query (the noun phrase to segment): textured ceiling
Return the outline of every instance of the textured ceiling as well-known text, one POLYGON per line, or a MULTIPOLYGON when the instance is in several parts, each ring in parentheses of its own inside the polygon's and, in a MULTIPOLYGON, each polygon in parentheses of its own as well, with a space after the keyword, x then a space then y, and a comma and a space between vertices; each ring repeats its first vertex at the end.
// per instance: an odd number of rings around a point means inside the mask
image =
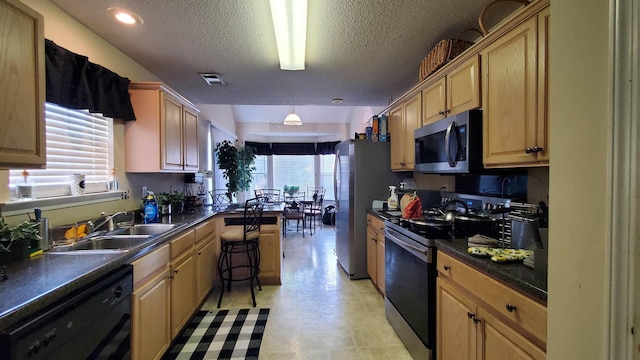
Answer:
POLYGON ((178 92, 197 104, 265 105, 330 105, 331 98, 343 98, 345 106, 386 106, 391 98, 397 98, 418 82, 418 68, 421 58, 443 38, 455 38, 464 28, 477 27, 477 17, 490 0, 309 0, 306 60, 306 69, 302 71, 280 71, 268 0, 50 0, 55 4, 145 67, 178 92), (121 27, 107 16, 106 9, 113 6, 130 8, 144 19, 144 24, 136 28, 121 27), (219 73, 229 86, 208 86, 199 75, 202 71, 219 73))

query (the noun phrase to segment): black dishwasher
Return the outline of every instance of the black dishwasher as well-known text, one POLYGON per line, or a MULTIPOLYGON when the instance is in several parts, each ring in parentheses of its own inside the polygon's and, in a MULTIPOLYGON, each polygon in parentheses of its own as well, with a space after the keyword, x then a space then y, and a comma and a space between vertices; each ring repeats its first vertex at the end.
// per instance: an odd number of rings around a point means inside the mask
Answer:
POLYGON ((130 299, 133 287, 132 266, 126 265, 100 278, 81 290, 71 294, 34 315, 4 330, 0 335, 0 360, 47 359, 130 359, 131 304, 130 299))

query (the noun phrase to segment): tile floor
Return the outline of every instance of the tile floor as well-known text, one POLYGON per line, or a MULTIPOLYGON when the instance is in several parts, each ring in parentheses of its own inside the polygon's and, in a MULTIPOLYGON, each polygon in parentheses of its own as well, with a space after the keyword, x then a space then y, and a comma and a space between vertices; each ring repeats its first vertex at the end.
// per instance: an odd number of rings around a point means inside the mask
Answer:
MULTIPOLYGON (((271 308, 260 352, 260 360, 267 359, 413 359, 384 317, 384 300, 376 290, 369 279, 351 281, 340 267, 335 254, 335 233, 333 227, 325 225, 311 237, 307 231, 304 237, 295 231, 295 221, 283 241, 284 247, 282 286, 263 286, 263 291, 256 291, 257 307, 271 308)), ((233 283, 231 293, 224 294, 221 308, 247 308, 252 305, 248 286, 241 283, 233 283)), ((215 311, 219 294, 215 289, 203 305, 201 309, 215 311)))

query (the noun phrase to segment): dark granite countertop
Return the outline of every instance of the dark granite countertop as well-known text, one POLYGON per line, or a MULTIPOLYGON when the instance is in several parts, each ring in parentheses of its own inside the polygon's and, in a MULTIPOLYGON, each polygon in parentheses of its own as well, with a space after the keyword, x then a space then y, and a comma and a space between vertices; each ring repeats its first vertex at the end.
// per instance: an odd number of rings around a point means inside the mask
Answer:
MULTIPOLYGON (((537 277, 533 269, 527 267, 521 263, 496 263, 487 258, 481 258, 470 255, 467 251, 467 239, 454 239, 452 240, 436 240, 436 245, 438 249, 471 266, 477 270, 542 303, 546 304, 547 300, 547 283, 546 279, 541 279, 537 277)), ((380 210, 369 209, 368 212, 385 220, 392 219, 397 217, 380 210)))
MULTIPOLYGON (((8 279, 0 282, 0 329, 3 329, 18 321, 31 315, 89 284, 110 272, 152 251, 167 242, 176 234, 187 228, 197 224, 218 214, 242 214, 242 210, 237 209, 239 205, 233 204, 229 206, 202 209, 196 213, 163 216, 160 222, 181 225, 141 245, 126 252, 118 252, 106 254, 64 254, 52 252, 46 252, 33 258, 14 263, 7 266, 8 279)), ((283 207, 279 204, 265 206, 264 214, 280 214, 283 207)))

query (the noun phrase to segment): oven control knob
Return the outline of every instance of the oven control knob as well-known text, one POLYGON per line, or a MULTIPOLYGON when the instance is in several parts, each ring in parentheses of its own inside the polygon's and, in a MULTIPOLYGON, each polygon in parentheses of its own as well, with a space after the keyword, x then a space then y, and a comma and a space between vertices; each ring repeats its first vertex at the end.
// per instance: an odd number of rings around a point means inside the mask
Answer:
POLYGON ((118 299, 122 296, 123 290, 121 286, 118 286, 113 289, 113 297, 114 299, 118 299))

